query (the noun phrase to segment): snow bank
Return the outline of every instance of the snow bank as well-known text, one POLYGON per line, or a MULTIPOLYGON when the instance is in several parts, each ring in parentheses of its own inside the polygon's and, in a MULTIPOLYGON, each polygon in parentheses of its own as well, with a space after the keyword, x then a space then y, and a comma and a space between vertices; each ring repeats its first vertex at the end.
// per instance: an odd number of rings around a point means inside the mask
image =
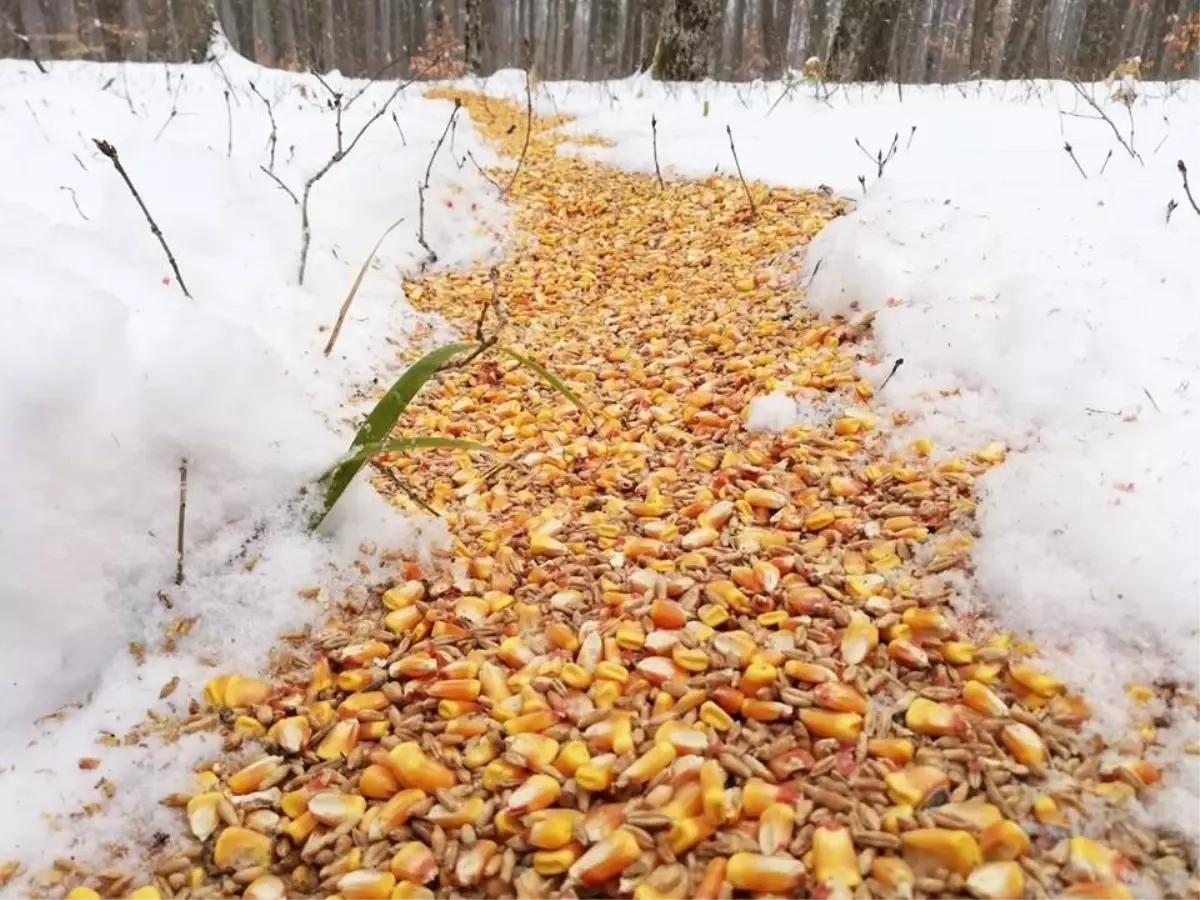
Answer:
MULTIPOLYGON (((140 822, 206 748, 203 739, 172 747, 103 748, 95 742, 101 731, 121 736, 151 709, 181 712, 215 659, 223 669, 259 670, 276 635, 317 618, 322 604, 298 597, 303 588, 322 588, 322 602, 338 597, 362 539, 426 553, 443 537, 436 522, 400 518, 365 484, 356 484, 317 540, 306 535, 281 506, 328 466, 349 442, 350 392, 392 379, 419 318, 404 301, 398 274, 415 270, 425 255, 416 240, 417 187, 452 107, 407 91, 311 193, 312 244, 306 284, 297 285, 300 208, 260 167, 270 165, 268 100, 278 128, 273 173, 296 194, 335 150, 336 126, 316 78, 259 69, 229 54, 218 67, 52 64, 49 76, 23 63, 0 62, 0 170, 10 173, 0 200, 0 511, 0 807, 0 855, 37 863, 69 850, 69 836, 47 837, 40 820, 104 799, 94 785, 104 777, 118 788, 104 815, 123 825, 140 822), (133 198, 91 138, 109 140, 165 235, 194 299, 185 298, 133 198), (367 253, 387 226, 403 216, 365 280, 330 358, 321 353, 340 305, 367 253), (179 467, 188 459, 186 583, 173 586, 179 467), (172 654, 159 653, 168 628, 196 618, 172 654), (84 701, 60 722, 32 719, 84 701), (251 568, 242 553, 256 525, 266 531, 251 547, 251 568), (80 770, 79 758, 101 756, 100 768, 80 770), (158 693, 175 676, 181 685, 164 701, 158 693)), ((486 165, 490 152, 464 127, 434 163, 427 199, 426 234, 444 266, 494 253, 506 213, 475 168, 456 164, 468 148, 486 165)), ((394 87, 379 83, 353 101, 342 122, 347 146, 394 87)), ((121 833, 92 819, 82 830, 110 841, 121 833)), ((333 76, 329 84, 351 96, 362 86, 333 76)))
MULTIPOLYGON (((1001 439, 1012 449, 1007 462, 982 480, 976 578, 962 587, 963 606, 983 605, 1001 624, 1033 633, 1056 671, 1087 690, 1101 728, 1113 731, 1126 723, 1125 683, 1163 677, 1200 681, 1200 472, 1196 436, 1200 421, 1200 280, 1195 261, 1200 221, 1184 194, 1176 160, 1190 161, 1194 194, 1200 181, 1200 84, 1137 84, 1139 95, 1130 109, 1112 99, 1106 85, 1085 86, 1111 120, 1106 122, 1070 83, 985 83, 915 88, 848 85, 821 102, 802 86, 783 99, 781 84, 676 86, 634 78, 601 87, 576 83, 540 86, 540 109, 577 115, 569 133, 599 133, 617 141, 615 148, 581 147, 577 151, 641 171, 653 171, 651 115, 658 121, 658 153, 664 172, 696 177, 733 169, 725 126, 730 124, 746 176, 791 186, 828 185, 858 201, 855 209, 813 240, 799 284, 812 279, 807 301, 826 316, 878 311, 874 328, 881 360, 872 375, 880 383, 898 356, 906 360, 883 399, 915 416, 900 438, 930 434, 943 454, 1001 439), (1114 135, 1113 127, 1141 158, 1133 160, 1114 135), (896 146, 880 178, 877 153, 886 156, 896 146), (1167 222, 1168 200, 1179 204, 1167 222)), ((1193 823, 1198 781, 1193 770, 1163 796, 1153 813, 1173 825, 1193 823)), ((775 430, 787 424, 788 398, 772 394, 751 405, 749 428, 775 430)), ((503 72, 495 90, 519 97, 522 76, 503 72)))

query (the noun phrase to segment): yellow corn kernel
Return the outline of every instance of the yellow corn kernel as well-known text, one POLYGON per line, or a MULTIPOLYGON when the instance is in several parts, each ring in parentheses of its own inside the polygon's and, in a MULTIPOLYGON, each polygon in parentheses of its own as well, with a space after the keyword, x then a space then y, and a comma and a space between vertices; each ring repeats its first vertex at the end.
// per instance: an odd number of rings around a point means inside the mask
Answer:
POLYGON ((408 819, 413 809, 427 800, 429 795, 419 789, 405 789, 390 797, 380 808, 378 812, 367 827, 368 837, 373 841, 381 839, 392 831, 401 827, 408 819))
POLYGON ((912 641, 893 635, 887 647, 888 657, 896 662, 909 668, 920 669, 929 668, 929 655, 912 641))
POLYGON ((786 675, 804 683, 817 684, 837 681, 837 676, 835 672, 826 667, 797 660, 789 660, 784 665, 784 671, 786 675))
POLYGON ((675 820, 691 817, 701 814, 703 809, 702 802, 702 789, 698 781, 689 781, 679 786, 674 792, 670 800, 660 808, 660 812, 675 820))
POLYGON ((100 900, 100 894, 93 890, 85 886, 77 886, 68 892, 65 896, 66 900, 100 900))
POLYGON ((412 606, 424 598, 425 594, 425 585, 419 581, 411 580, 394 587, 385 592, 382 597, 382 604, 390 611, 412 606))
POLYGON ((490 792, 495 792, 506 787, 511 787, 521 783, 524 779, 526 773, 524 769, 509 762, 502 758, 497 758, 484 767, 481 782, 483 787, 490 792))
POLYGON ((976 647, 972 643, 954 641, 942 643, 939 649, 944 662, 954 665, 964 665, 973 662, 976 647))
POLYGON ((544 811, 534 819, 529 829, 527 840, 532 846, 542 850, 558 850, 570 843, 573 839, 573 829, 584 820, 583 813, 576 810, 562 809, 544 811))
POLYGON ((504 729, 507 734, 512 735, 524 733, 539 733, 553 726, 558 720, 558 716, 551 710, 545 709, 512 717, 504 722, 504 729))
POLYGON ((271 860, 272 841, 268 836, 238 826, 230 826, 221 831, 216 840, 213 850, 213 861, 218 868, 236 870, 256 866, 266 866, 271 860))
POLYGON ((863 717, 856 713, 836 713, 813 709, 800 709, 798 715, 801 722, 811 735, 821 738, 833 738, 842 742, 855 741, 862 729, 863 717))
POLYGON ((561 792, 560 783, 551 776, 539 773, 532 775, 510 795, 506 806, 508 812, 518 815, 547 808, 556 802, 561 792))
POLYGON ((711 701, 706 701, 700 708, 699 717, 701 721, 717 731, 728 731, 733 725, 733 720, 724 710, 711 701))
POLYGON ((777 854, 788 846, 792 840, 795 822, 795 810, 791 805, 776 803, 765 809, 759 818, 758 841, 760 850, 764 855, 771 856, 777 854))
POLYGON ((364 797, 369 797, 374 800, 385 800, 400 790, 400 782, 396 781, 395 776, 384 767, 372 764, 364 769, 359 777, 359 790, 364 797))
POLYGON ((1049 754, 1040 736, 1031 727, 1019 722, 1013 722, 1000 729, 1000 740, 1016 761, 1036 772, 1043 771, 1049 754))
POLYGON ((951 706, 919 697, 911 702, 905 714, 905 723, 908 728, 918 734, 934 736, 943 736, 959 734, 965 729, 965 723, 960 714, 951 706))
POLYGON ((1025 874, 1019 863, 1008 861, 988 863, 978 867, 967 878, 967 889, 971 896, 987 900, 1019 900, 1025 896, 1025 874))
POLYGON ((840 649, 843 660, 849 665, 856 665, 862 663, 873 650, 878 646, 879 640, 878 628, 861 614, 855 614, 843 633, 840 649))
POLYGON ((413 606, 399 609, 387 614, 384 619, 384 626, 393 633, 399 635, 412 632, 422 621, 424 616, 419 607, 413 606))
POLYGON ((1060 896, 1068 900, 1133 900, 1134 895, 1125 885, 1113 882, 1097 881, 1075 883, 1065 888, 1060 896))
POLYGON ((794 804, 800 795, 796 788, 788 785, 778 785, 770 784, 758 778, 750 778, 745 782, 742 792, 743 813, 750 818, 758 818, 770 806, 775 803, 794 804))
POLYGON ((472 796, 456 808, 449 808, 438 804, 434 805, 425 816, 429 821, 446 829, 456 829, 475 822, 483 811, 485 801, 479 796, 472 796))
POLYGON ((513 736, 508 741, 508 751, 521 758, 530 769, 539 770, 550 765, 558 755, 560 746, 558 741, 536 733, 522 733, 513 736))
POLYGON ((535 852, 532 857, 534 871, 545 877, 551 877, 564 874, 570 870, 583 854, 583 846, 573 841, 566 846, 557 850, 543 850, 535 852))
POLYGON ((868 742, 867 749, 870 756, 882 758, 901 766, 906 765, 913 757, 915 750, 913 743, 907 739, 875 739, 868 742))
POLYGON ((945 772, 933 766, 921 765, 914 765, 888 775, 885 780, 889 794, 895 803, 916 808, 921 806, 929 798, 939 791, 946 792, 949 786, 949 779, 945 772))
POLYGON ((1031 847, 1030 838, 1022 828, 1014 822, 1007 820, 1001 820, 992 823, 982 830, 979 837, 979 842, 984 859, 990 862, 1016 860, 1028 853, 1031 847))
POLYGON ((827 528, 832 525, 836 518, 834 512, 830 509, 826 508, 822 508, 812 512, 806 516, 803 523, 805 530, 812 532, 819 532, 827 528))
POLYGON ((761 663, 753 663, 744 671, 737 688, 748 694, 753 694, 761 688, 766 687, 774 683, 777 675, 777 670, 775 666, 761 663))
POLYGON ((676 820, 669 830, 667 837, 667 843, 673 853, 678 856, 683 854, 704 840, 716 830, 716 824, 703 817, 695 816, 693 817, 676 820))
POLYGON ((297 845, 302 844, 320 824, 314 815, 306 811, 279 829, 297 845))
POLYGON ((889 889, 897 896, 911 896, 911 888, 915 882, 915 875, 909 865, 898 857, 878 856, 871 863, 870 874, 872 878, 885 888, 889 889))
POLYGON ((161 894, 154 885, 146 885, 135 889, 128 894, 128 900, 161 900, 161 894))
POLYGON ((483 767, 496 758, 499 752, 498 744, 490 735, 485 735, 468 747, 462 757, 462 764, 468 769, 472 770, 483 767))
POLYGON ((943 804, 938 808, 938 812, 952 816, 966 823, 975 831, 981 831, 1002 820, 1002 815, 999 809, 994 805, 984 802, 978 797, 964 802, 943 804))
POLYGON ((348 794, 333 790, 324 790, 313 794, 308 800, 308 810, 320 823, 333 827, 356 824, 362 817, 366 809, 366 798, 357 794, 348 794))
POLYGON ((868 701, 851 685, 839 682, 826 682, 817 685, 813 691, 813 698, 818 707, 835 712, 865 714, 868 709, 868 701))
POLYGON ((576 740, 570 742, 563 746, 554 762, 554 766, 567 777, 572 777, 580 767, 589 761, 590 755, 586 742, 576 740))
POLYGON ((230 776, 228 780, 228 787, 233 794, 242 795, 254 792, 267 787, 269 783, 276 781, 281 770, 282 759, 272 756, 266 756, 244 767, 230 776))
POLYGON ((761 700, 747 698, 741 705, 741 715, 746 719, 763 722, 772 722, 791 716, 794 708, 789 705, 781 702, 761 700))
POLYGON ((571 878, 586 886, 598 885, 620 874, 642 854, 636 839, 629 831, 623 828, 618 828, 590 848, 571 865, 568 873, 571 878))
POLYGON ((728 818, 729 811, 726 801, 726 771, 717 760, 705 760, 699 770, 699 780, 702 806, 705 817, 716 824, 724 824, 728 818))
POLYGON ((304 716, 293 716, 278 719, 268 731, 268 737, 274 740, 283 751, 293 754, 303 752, 307 747, 312 731, 310 724, 304 716))
POLYGON ((964 665, 959 668, 961 679, 977 681, 985 685, 990 685, 997 682, 1002 668, 996 664, 976 662, 964 665))
POLYGON ((256 740, 262 737, 266 734, 266 728, 257 719, 243 715, 236 718, 234 724, 234 730, 248 740, 256 740))
POLYGON ((906 625, 915 633, 936 637, 940 637, 949 633, 950 627, 943 614, 935 609, 916 607, 906 609, 902 616, 902 622, 906 625))
POLYGON ((1042 697, 1049 698, 1066 691, 1065 685, 1059 680, 1030 666, 1023 664, 1010 664, 1009 669, 1009 674, 1016 683, 1027 690, 1042 697))
POLYGON ((964 683, 962 690, 963 701, 968 707, 984 715, 996 717, 1006 715, 1009 709, 1003 700, 987 687, 978 681, 970 680, 964 683))
POLYGON ((577 768, 575 774, 575 780, 579 787, 595 792, 605 790, 610 786, 613 780, 613 767, 617 758, 612 754, 604 754, 595 757, 577 768))
POLYGON ((623 771, 618 778, 617 783, 618 787, 628 784, 644 784, 676 760, 676 751, 672 744, 664 742, 654 744, 623 771))
POLYGON ((856 887, 861 881, 855 849, 849 830, 841 825, 830 827, 822 825, 814 830, 812 837, 813 867, 813 877, 818 884, 829 886, 835 884, 844 889, 856 887))
POLYGON ((1084 837, 1073 837, 1068 840, 1068 856, 1066 873, 1069 880, 1095 880, 1121 883, 1129 875, 1134 872, 1134 867, 1129 859, 1095 840, 1084 837))
POLYGON ((337 885, 339 893, 347 900, 388 900, 396 882, 395 876, 390 872, 377 872, 363 869, 350 872, 342 876, 337 885))
POLYGON ((317 756, 323 760, 331 760, 347 755, 357 746, 360 734, 360 726, 358 720, 352 718, 340 721, 331 728, 316 749, 317 756))
POLYGON ((1055 801, 1050 796, 1042 796, 1035 800, 1032 807, 1035 818, 1043 825, 1056 825, 1060 827, 1066 827, 1068 823, 1065 817, 1055 801))
POLYGON ((408 741, 397 745, 388 752, 386 759, 386 765, 401 784, 407 788, 414 788, 430 792, 453 787, 458 783, 454 773, 444 765, 428 757, 416 741, 408 741))
POLYGON ((390 862, 390 872, 399 880, 408 881, 418 884, 424 884, 436 877, 438 870, 438 863, 431 849, 419 841, 410 841, 400 845, 390 862))
POLYGON ((698 614, 699 621, 706 626, 714 629, 719 627, 730 619, 730 613, 725 607, 715 604, 706 604, 700 607, 698 614))
POLYGON ((534 658, 534 652, 524 644, 520 637, 512 636, 503 640, 497 650, 497 658, 513 669, 520 669, 532 662, 534 658))
POLYGON ((435 896, 434 892, 423 886, 410 881, 398 881, 390 896, 391 900, 434 900, 435 896))
POLYGON ((731 886, 738 890, 787 895, 797 891, 805 876, 805 869, 801 862, 790 857, 778 856, 772 857, 748 853, 737 853, 729 858, 726 871, 726 879, 731 886))
POLYGON ((460 852, 454 869, 456 882, 462 887, 473 887, 483 879, 485 869, 499 850, 497 843, 491 840, 485 839, 477 841, 460 852))
POLYGON ((218 809, 225 797, 220 792, 207 792, 196 795, 189 799, 186 808, 186 814, 190 829, 196 838, 202 841, 206 840, 215 830, 220 820, 218 809))
POLYGON ((907 851, 933 859, 937 864, 954 872, 965 875, 982 862, 982 855, 977 841, 970 832, 959 830, 935 828, 920 828, 900 834, 904 846, 907 851))

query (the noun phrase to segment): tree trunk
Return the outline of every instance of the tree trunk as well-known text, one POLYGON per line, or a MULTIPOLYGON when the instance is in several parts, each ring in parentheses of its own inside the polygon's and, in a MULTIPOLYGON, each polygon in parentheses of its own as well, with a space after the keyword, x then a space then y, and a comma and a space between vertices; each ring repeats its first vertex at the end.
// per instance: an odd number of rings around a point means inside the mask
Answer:
POLYGON ((1076 61, 1076 75, 1086 80, 1098 80, 1104 78, 1116 66, 1116 46, 1119 42, 1124 9, 1112 0, 1088 0, 1084 15, 1076 61))
POLYGON ((1039 44, 1044 38, 1045 20, 1050 0, 1014 0, 1005 48, 1000 68, 1000 77, 1004 79, 1031 77, 1038 71, 1039 62, 1036 56, 1039 44))
POLYGON ((276 60, 269 4, 269 0, 253 0, 251 25, 252 29, 253 57, 258 64, 270 67, 276 65, 276 60))
POLYGON ((810 0, 809 13, 809 41, 806 52, 815 57, 826 63, 829 49, 828 20, 828 7, 827 0, 810 0))
POLYGON ((575 75, 574 55, 575 51, 575 22, 577 7, 577 0, 564 0, 562 19, 562 65, 561 78, 570 79, 575 75))
POLYGON ((732 37, 728 55, 726 76, 731 79, 738 79, 741 66, 745 33, 745 0, 733 0, 732 20, 731 25, 732 37))
POLYGON ((140 0, 123 0, 122 4, 125 32, 125 54, 124 59, 130 61, 148 61, 149 42, 144 19, 142 13, 140 0))
POLYGON ((278 23, 279 44, 277 49, 278 55, 278 65, 289 70, 296 70, 300 69, 296 28, 291 0, 280 0, 276 7, 278 23))
POLYGON ((717 6, 715 0, 668 0, 669 8, 664 11, 660 25, 653 69, 653 77, 658 80, 695 81, 703 79, 709 75, 708 46, 712 25, 716 17, 717 6))
POLYGON ((412 9, 411 26, 409 44, 410 56, 420 56, 428 46, 428 36, 426 30, 423 0, 409 0, 412 9))
POLYGON ((846 0, 840 20, 834 34, 830 53, 829 72, 831 78, 841 81, 874 81, 886 78, 891 44, 899 9, 898 0, 846 0))
POLYGON ((38 59, 45 59, 51 55, 48 41, 46 37, 47 32, 45 20, 38 0, 20 0, 20 21, 16 26, 16 30, 27 37, 29 43, 29 47, 38 59))
POLYGON ((767 52, 768 64, 774 74, 770 77, 780 77, 790 64, 789 53, 790 35, 794 16, 795 0, 777 0, 777 6, 775 18, 775 32, 772 39, 767 43, 767 52))
POLYGON ((985 74, 989 69, 991 60, 996 4, 996 0, 975 0, 971 22, 971 36, 969 68, 972 73, 985 74))
POLYGON ((616 74, 617 61, 614 57, 617 50, 618 0, 595 0, 598 10, 598 33, 597 57, 599 77, 606 79, 611 78, 616 74))
POLYGON ((482 28, 480 4, 482 0, 466 0, 465 8, 464 49, 465 61, 468 72, 479 75, 482 71, 482 28))

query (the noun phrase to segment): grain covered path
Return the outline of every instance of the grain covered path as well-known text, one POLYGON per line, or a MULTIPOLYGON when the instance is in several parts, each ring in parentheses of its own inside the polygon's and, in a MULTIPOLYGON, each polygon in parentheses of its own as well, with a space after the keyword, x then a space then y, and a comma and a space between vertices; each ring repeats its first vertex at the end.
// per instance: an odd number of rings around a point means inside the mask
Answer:
MULTIPOLYGON (((1197 892, 1184 841, 1134 826, 1123 805, 1160 777, 1141 754, 1154 729, 1142 721, 1117 749, 1080 736, 1088 704, 1025 660, 1034 647, 953 613, 939 574, 969 567, 976 477, 1004 459, 1000 447, 949 460, 923 442, 893 453, 855 364, 865 351, 854 328, 797 313, 789 256, 841 210, 832 197, 755 186, 755 216, 736 178, 666 184, 559 153, 554 120, 538 121, 509 198, 515 207, 517 244, 499 269, 496 294, 506 315, 501 338, 565 378, 590 416, 503 357, 489 354, 429 385, 401 424, 403 433, 469 437, 502 455, 431 454, 382 460, 380 490, 419 496, 449 522, 453 550, 436 572, 409 563, 391 590, 348 605, 307 645, 280 654, 273 684, 233 675, 210 683, 205 700, 222 708, 228 755, 198 775, 197 794, 174 798, 186 844, 159 857, 148 896, 497 897, 1126 897, 1197 892), (797 396, 813 412, 807 423, 778 436, 745 429, 751 399, 778 389, 797 396)), ((405 286, 413 303, 472 331, 494 283, 482 270, 431 276, 405 286)), ((462 96, 474 123, 515 159, 525 146, 525 110, 481 96, 462 96)), ((80 896, 114 896, 114 882, 91 876, 80 896)))

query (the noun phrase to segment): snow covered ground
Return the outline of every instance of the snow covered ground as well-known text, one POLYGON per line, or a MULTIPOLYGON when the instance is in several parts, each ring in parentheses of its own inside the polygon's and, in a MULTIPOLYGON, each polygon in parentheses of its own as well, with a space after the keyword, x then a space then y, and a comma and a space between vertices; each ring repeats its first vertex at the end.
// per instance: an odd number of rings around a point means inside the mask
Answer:
MULTIPOLYGON (((960 586, 963 608, 983 607, 1002 624, 1033 634, 1056 673, 1087 689, 1101 728, 1112 733, 1128 721, 1124 685, 1161 677, 1200 681, 1200 267, 1200 216, 1185 195, 1177 160, 1190 164, 1193 196, 1200 196, 1200 83, 1138 84, 1131 105, 1113 98, 1113 85, 1081 86, 1058 82, 988 82, 931 87, 847 86, 823 100, 802 84, 786 94, 781 84, 665 86, 640 77, 605 85, 573 83, 538 86, 538 110, 576 115, 567 133, 607 135, 616 148, 582 147, 578 151, 645 173, 654 171, 651 117, 657 117, 658 156, 666 177, 734 172, 726 126, 731 128, 745 176, 787 186, 828 186, 856 200, 855 210, 817 235, 800 278, 818 312, 850 318, 876 310, 877 385, 900 357, 906 361, 883 395, 890 407, 916 414, 897 437, 933 436, 939 455, 1003 440, 1011 449, 1007 463, 983 479, 976 578, 960 586)), ((1190 756, 1153 813, 1194 832, 1200 768, 1190 756)), ((751 428, 810 420, 816 411, 774 395, 755 406, 751 428)), ((499 73, 488 89, 524 100, 523 75, 499 73)), ((1198 737, 1191 722, 1170 742, 1198 737)))
MULTIPOLYGON (((97 841, 118 839, 121 825, 164 814, 156 798, 184 786, 187 763, 211 749, 199 738, 181 746, 105 748, 96 742, 101 731, 121 737, 150 710, 182 712, 205 678, 220 670, 257 671, 276 634, 317 619, 321 604, 298 596, 303 588, 324 588, 322 599, 337 599, 341 572, 358 557, 360 540, 426 552, 442 538, 432 520, 405 520, 360 483, 320 540, 308 537, 280 507, 330 465, 349 442, 350 393, 399 372, 398 355, 420 320, 404 300, 398 278, 426 257, 417 242, 418 184, 450 116, 451 104, 421 99, 415 86, 404 91, 311 193, 312 244, 305 284, 298 285, 300 208, 262 167, 297 194, 335 151, 338 128, 317 78, 259 69, 230 54, 217 66, 114 66, 52 62, 49 76, 24 63, 0 62, 0 502, 0 808, 0 858, 20 857, 32 865, 68 851, 66 831, 49 840, 41 821, 103 799, 97 783, 106 778, 117 790, 104 816, 81 827, 97 841), (131 194, 91 139, 110 141, 169 244, 193 299, 184 296, 131 194), (401 217, 359 292, 331 356, 321 352, 354 276, 384 229, 401 217), (186 582, 173 586, 179 466, 188 459, 186 582), (253 569, 237 558, 254 527, 266 520, 253 569), (159 653, 168 627, 196 619, 172 655, 159 653), (31 720, 88 698, 90 704, 35 727, 31 720), (272 166, 268 101, 278 129, 272 166), (177 676, 182 683, 163 701, 159 690, 177 676), (136 642, 148 656, 140 666, 129 648, 136 642), (100 757, 98 768, 80 769, 82 757, 100 757)), ((483 165, 494 159, 469 128, 458 128, 433 165, 427 197, 426 239, 447 266, 498 252, 507 213, 474 166, 458 167, 468 148, 483 165)), ((395 86, 364 86, 332 76, 328 85, 352 98, 341 125, 348 146, 395 86)))

